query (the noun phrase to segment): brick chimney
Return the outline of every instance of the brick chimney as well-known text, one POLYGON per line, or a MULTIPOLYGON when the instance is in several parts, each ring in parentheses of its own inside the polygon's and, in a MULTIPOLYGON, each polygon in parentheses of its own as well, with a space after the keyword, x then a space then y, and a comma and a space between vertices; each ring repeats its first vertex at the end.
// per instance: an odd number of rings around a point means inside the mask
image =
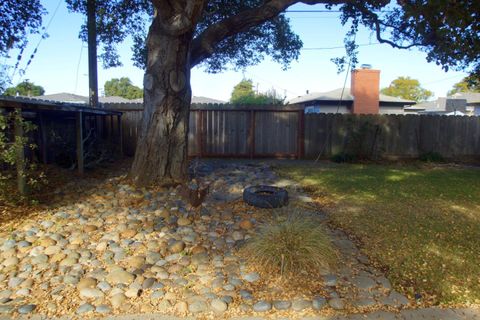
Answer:
POLYGON ((380 70, 374 70, 368 65, 362 65, 361 69, 353 70, 351 76, 351 94, 354 98, 352 113, 356 114, 379 114, 379 88, 380 70))

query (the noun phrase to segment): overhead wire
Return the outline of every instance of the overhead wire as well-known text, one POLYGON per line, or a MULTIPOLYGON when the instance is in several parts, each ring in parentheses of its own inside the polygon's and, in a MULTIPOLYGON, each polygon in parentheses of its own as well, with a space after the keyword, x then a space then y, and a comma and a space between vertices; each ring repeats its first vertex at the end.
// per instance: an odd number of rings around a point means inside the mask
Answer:
MULTIPOLYGON (((40 38, 35 48, 23 70, 18 81, 19 82, 22 80, 24 75, 25 75, 26 71, 31 63, 36 54, 41 43, 46 37, 47 36, 47 32, 51 24, 54 19, 63 0, 59 0, 54 10, 52 15, 49 20, 46 26, 43 34, 40 38)), ((18 61, 11 77, 12 81, 18 68, 18 61)))

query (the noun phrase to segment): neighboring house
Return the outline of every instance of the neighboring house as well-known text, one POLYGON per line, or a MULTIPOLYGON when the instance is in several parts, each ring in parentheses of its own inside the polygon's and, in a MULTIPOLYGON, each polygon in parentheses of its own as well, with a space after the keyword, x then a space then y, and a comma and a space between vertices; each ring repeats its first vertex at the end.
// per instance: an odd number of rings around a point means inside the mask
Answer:
POLYGON ((449 98, 456 99, 462 99, 466 100, 466 110, 469 115, 473 115, 480 116, 480 93, 475 93, 469 92, 467 93, 455 93, 454 95, 450 96, 449 97, 449 98))
POLYGON ((340 88, 332 91, 320 93, 316 92, 307 94, 290 100, 287 104, 298 104, 303 105, 305 109, 305 113, 339 113, 344 114, 348 113, 361 114, 404 114, 404 108, 415 104, 415 101, 402 99, 381 94, 379 90, 380 71, 370 69, 366 67, 352 71, 351 88, 340 88))
MULTIPOLYGON (((88 104, 88 97, 69 93, 59 93, 33 97, 29 97, 29 98, 49 101, 82 104, 88 104)), ((136 99, 130 100, 122 97, 116 96, 110 96, 106 97, 99 97, 99 101, 102 105, 103 103, 107 104, 143 104, 143 98, 136 99)), ((209 98, 205 97, 200 97, 192 96, 192 104, 221 104, 226 103, 223 101, 209 98)))
MULTIPOLYGON (((407 113, 419 114, 438 115, 474 115, 473 106, 468 106, 468 101, 465 99, 461 99, 459 95, 455 97, 443 97, 436 99, 438 100, 424 102, 414 105, 405 109, 407 113)), ((480 107, 480 100, 478 104, 480 107)))

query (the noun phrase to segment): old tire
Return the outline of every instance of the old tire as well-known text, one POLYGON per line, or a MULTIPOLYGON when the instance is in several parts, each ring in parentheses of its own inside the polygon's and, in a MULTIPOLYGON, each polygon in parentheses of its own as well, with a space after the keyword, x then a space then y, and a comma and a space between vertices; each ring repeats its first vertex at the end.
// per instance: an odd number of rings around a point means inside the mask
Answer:
POLYGON ((243 192, 243 200, 248 204, 256 207, 263 208, 278 208, 284 206, 288 204, 288 193, 285 189, 271 186, 258 185, 260 186, 253 186, 245 188, 243 192))

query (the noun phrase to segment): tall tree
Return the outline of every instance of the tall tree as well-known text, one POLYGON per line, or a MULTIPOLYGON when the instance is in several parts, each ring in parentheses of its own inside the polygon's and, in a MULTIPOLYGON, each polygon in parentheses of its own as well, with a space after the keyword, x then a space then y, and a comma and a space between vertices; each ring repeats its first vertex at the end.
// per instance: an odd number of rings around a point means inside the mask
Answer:
POLYGON ((409 100, 413 100, 418 102, 427 100, 434 95, 432 92, 421 87, 420 83, 418 80, 407 77, 398 77, 397 79, 393 80, 389 86, 385 88, 381 89, 381 93, 385 94, 390 96, 397 97, 409 100))
POLYGON ((243 79, 235 86, 232 92, 230 100, 231 104, 254 105, 263 105, 267 104, 272 105, 276 105, 283 104, 284 99, 277 94, 275 90, 271 90, 264 93, 258 93, 253 90, 253 84, 252 80, 247 79, 243 79))
MULTIPOLYGON (((480 19, 474 13, 480 12, 480 2, 472 0, 444 1, 438 0, 398 0, 394 3, 388 0, 252 0, 236 1, 214 0, 97 0, 97 17, 98 37, 101 44, 102 57, 106 65, 119 65, 119 58, 114 45, 132 34, 135 45, 135 64, 145 68, 144 85, 144 113, 135 157, 130 176, 139 184, 159 183, 164 184, 179 182, 185 178, 187 165, 187 140, 189 105, 191 100, 190 69, 201 64, 210 72, 222 71, 229 62, 238 68, 259 62, 266 53, 285 66, 298 57, 302 41, 291 31, 287 18, 281 13, 296 3, 313 4, 323 4, 328 9, 341 10, 340 22, 351 26, 346 45, 348 54, 355 54, 357 48, 351 40, 361 24, 371 29, 379 42, 388 44, 396 48, 410 48, 416 46, 427 53, 427 59, 448 68, 480 70, 478 55, 480 44, 480 19), (145 41, 145 17, 150 17, 151 24, 145 41)), ((86 13, 86 0, 66 0, 71 10, 86 13)), ((17 1, 9 0, 7 5, 15 7, 17 1)))
POLYGON ((448 97, 457 93, 480 93, 480 75, 478 74, 470 74, 470 75, 466 77, 461 81, 455 84, 454 85, 452 89, 447 94, 448 97))
POLYGON ((4 93, 4 95, 9 96, 16 96, 17 94, 23 96, 28 96, 30 97, 35 96, 39 96, 44 95, 45 91, 43 87, 38 85, 36 85, 28 80, 26 80, 13 87, 7 88, 4 93))
POLYGON ((143 90, 140 88, 132 84, 131 80, 127 77, 120 78, 114 78, 110 80, 105 82, 104 86, 105 96, 119 96, 128 99, 137 99, 143 97, 143 90))

